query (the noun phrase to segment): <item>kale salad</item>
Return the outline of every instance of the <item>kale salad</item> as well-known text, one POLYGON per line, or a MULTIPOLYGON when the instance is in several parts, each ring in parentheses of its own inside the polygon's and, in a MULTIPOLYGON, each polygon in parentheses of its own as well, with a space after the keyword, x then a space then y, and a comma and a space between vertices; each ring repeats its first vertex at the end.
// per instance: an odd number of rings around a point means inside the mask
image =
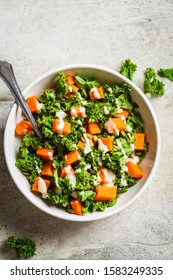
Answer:
POLYGON ((63 208, 70 213, 78 215, 82 215, 98 211, 103 211, 108 207, 115 205, 119 196, 137 183, 143 176, 143 171, 140 166, 141 161, 143 160, 147 152, 148 146, 146 142, 143 121, 137 108, 137 104, 134 104, 130 96, 131 86, 125 83, 120 85, 116 84, 112 86, 105 84, 103 85, 93 78, 68 75, 61 71, 57 76, 56 87, 47 89, 42 92, 40 97, 32 96, 28 97, 26 101, 31 111, 42 134, 43 138, 41 139, 35 134, 30 123, 26 119, 22 119, 17 125, 15 131, 17 137, 21 137, 21 142, 15 164, 27 178, 31 186, 31 191, 36 195, 50 203, 63 208))

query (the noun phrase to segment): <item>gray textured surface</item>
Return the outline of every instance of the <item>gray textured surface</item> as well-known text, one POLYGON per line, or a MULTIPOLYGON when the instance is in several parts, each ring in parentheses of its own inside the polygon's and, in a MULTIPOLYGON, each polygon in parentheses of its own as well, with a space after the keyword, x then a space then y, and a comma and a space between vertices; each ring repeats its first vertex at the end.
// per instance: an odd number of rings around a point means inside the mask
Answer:
MULTIPOLYGON (((77 63, 90 63, 104 65, 118 71, 123 60, 129 58, 138 65, 138 70, 135 74, 134 81, 142 90, 144 78, 144 70, 150 66, 157 70, 161 67, 166 68, 173 67, 173 0, 167 1, 155 0, 151 1, 133 0, 114 1, 94 0, 85 1, 81 0, 72 1, 68 0, 63 1, 59 0, 37 1, 32 0, 6 1, 0 0, 0 60, 7 60, 13 64, 17 79, 22 89, 41 74, 49 70, 66 64, 77 63)), ((6 168, 3 150, 3 137, 5 121, 13 103, 13 98, 4 84, 0 80, 0 247, 0 259, 15 259, 16 255, 3 245, 8 235, 29 236, 37 242, 37 254, 34 259, 173 259, 173 129, 172 121, 173 111, 173 83, 165 79, 165 95, 160 98, 154 98, 148 97, 157 115, 161 131, 162 143, 160 161, 155 175, 146 192, 132 205, 120 213, 104 220, 87 223, 76 223, 59 220, 41 212, 27 201, 15 186, 6 168)))

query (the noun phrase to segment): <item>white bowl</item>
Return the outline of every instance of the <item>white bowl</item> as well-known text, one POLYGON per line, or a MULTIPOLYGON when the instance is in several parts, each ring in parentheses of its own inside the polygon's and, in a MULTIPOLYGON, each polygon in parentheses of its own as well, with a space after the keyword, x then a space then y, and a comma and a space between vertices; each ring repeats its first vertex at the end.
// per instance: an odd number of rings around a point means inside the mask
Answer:
POLYGON ((4 136, 4 149, 7 166, 14 181, 18 188, 29 201, 40 209, 49 214, 58 218, 73 221, 89 221, 98 220, 112 215, 119 212, 124 209, 137 199, 144 191, 147 187, 153 176, 159 159, 160 151, 160 132, 158 122, 154 111, 149 101, 140 89, 132 82, 119 73, 105 67, 94 65, 83 64, 81 65, 72 65, 58 68, 46 73, 34 81, 22 92, 25 98, 32 95, 40 96, 43 89, 47 88, 54 83, 55 78, 58 72, 63 71, 67 74, 87 76, 87 75, 95 77, 101 84, 108 84, 112 85, 116 83, 122 83, 124 82, 130 84, 132 88, 131 94, 133 101, 139 105, 140 112, 144 121, 144 127, 147 141, 149 142, 149 152, 142 162, 141 166, 144 171, 144 175, 142 179, 140 179, 136 185, 130 188, 127 192, 120 195, 116 204, 112 207, 107 208, 104 212, 96 212, 82 216, 78 216, 73 214, 68 213, 64 210, 53 205, 49 206, 40 198, 34 195, 31 191, 31 187, 26 178, 15 165, 16 156, 20 143, 20 139, 15 136, 15 128, 17 123, 23 118, 19 107, 15 103, 13 106, 9 114, 6 124, 4 136))

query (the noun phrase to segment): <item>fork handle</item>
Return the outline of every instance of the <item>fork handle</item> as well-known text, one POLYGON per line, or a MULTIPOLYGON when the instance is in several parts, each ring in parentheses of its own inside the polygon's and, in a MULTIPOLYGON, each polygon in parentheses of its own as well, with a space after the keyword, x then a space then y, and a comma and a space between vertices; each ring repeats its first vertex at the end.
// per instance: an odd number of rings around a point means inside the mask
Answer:
POLYGON ((20 106, 27 119, 30 121, 36 134, 37 134, 39 138, 42 138, 42 136, 38 128, 34 118, 32 115, 23 95, 19 87, 14 74, 13 68, 11 64, 5 61, 0 61, 0 76, 4 82, 5 82, 16 101, 20 106))

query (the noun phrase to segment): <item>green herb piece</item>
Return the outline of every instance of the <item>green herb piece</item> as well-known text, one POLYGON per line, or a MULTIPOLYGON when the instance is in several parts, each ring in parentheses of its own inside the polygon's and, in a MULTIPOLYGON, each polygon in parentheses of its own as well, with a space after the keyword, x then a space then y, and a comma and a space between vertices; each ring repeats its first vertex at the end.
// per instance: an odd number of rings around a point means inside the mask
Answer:
POLYGON ((91 190, 87 190, 85 191, 77 191, 77 195, 78 197, 82 202, 87 200, 88 199, 94 200, 95 194, 95 192, 91 190))
POLYGON ((116 204, 117 200, 117 198, 114 199, 109 201, 96 201, 89 199, 85 200, 83 203, 82 210, 84 214, 85 212, 85 214, 98 211, 99 212, 103 212, 107 207, 111 207, 116 204))
POLYGON ((144 92, 145 94, 148 93, 154 94, 156 96, 162 96, 164 93, 164 83, 156 78, 156 74, 154 70, 155 69, 149 68, 147 68, 146 75, 144 83, 144 92))
POLYGON ((144 132, 143 131, 143 121, 140 113, 138 112, 134 113, 133 111, 129 116, 127 120, 127 124, 131 127, 133 132, 140 133, 144 132))
POLYGON ((56 193, 52 191, 48 191, 47 195, 49 196, 47 197, 51 202, 52 203, 58 205, 62 205, 60 206, 69 208, 71 206, 69 206, 70 204, 69 199, 69 195, 64 193, 58 194, 56 194, 56 193))
POLYGON ((131 80, 132 80, 132 78, 137 69, 137 65, 133 63, 132 63, 130 59, 126 59, 122 64, 121 66, 120 73, 124 76, 131 80))
POLYGON ((161 68, 158 73, 161 77, 165 77, 169 79, 171 81, 173 81, 173 68, 165 69, 163 69, 161 68))
POLYGON ((59 98, 65 98, 65 94, 69 91, 69 88, 66 82, 66 78, 64 73, 63 72, 59 72, 61 73, 58 73, 57 89, 57 94, 59 98))
POLYGON ((35 255, 36 251, 36 246, 35 242, 27 238, 17 238, 13 236, 9 236, 7 240, 7 246, 10 248, 15 248, 16 250, 17 255, 20 256, 27 257, 31 257, 35 255))
POLYGON ((19 150, 15 164, 18 168, 20 168, 22 172, 29 180, 31 184, 33 184, 37 176, 42 168, 43 164, 43 163, 35 154, 31 149, 29 153, 29 151, 26 147, 24 142, 23 142, 20 147, 19 150))

